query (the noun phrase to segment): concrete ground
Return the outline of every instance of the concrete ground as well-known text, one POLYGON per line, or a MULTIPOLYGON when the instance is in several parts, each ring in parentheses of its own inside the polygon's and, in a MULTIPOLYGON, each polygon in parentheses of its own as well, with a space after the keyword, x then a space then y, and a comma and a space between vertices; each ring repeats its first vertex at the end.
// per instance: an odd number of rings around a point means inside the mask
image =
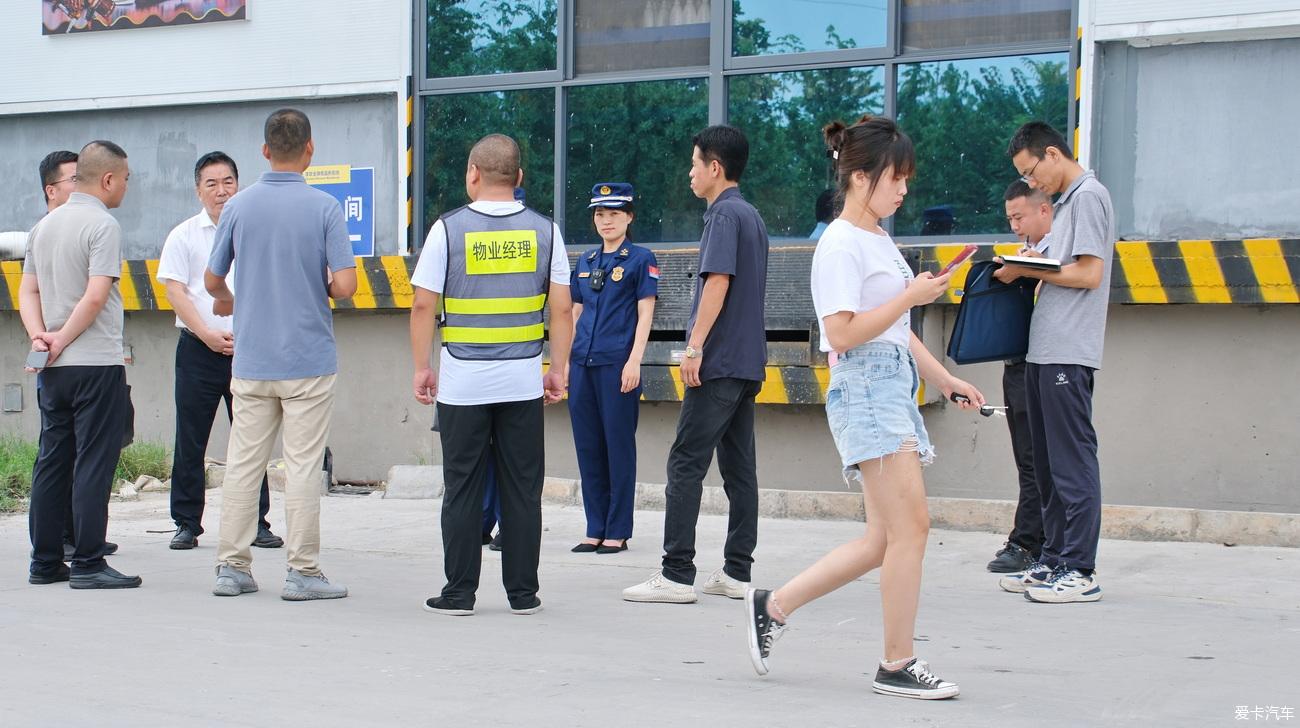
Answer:
MULTIPOLYGON (((657 569, 663 514, 640 511, 630 551, 615 555, 570 554, 583 529, 579 508, 546 507, 541 573, 543 613, 527 617, 510 615, 500 584, 500 556, 486 551, 476 616, 449 618, 420 609, 442 584, 437 502, 337 496, 323 500, 323 567, 329 577, 350 587, 349 599, 297 604, 279 600, 284 551, 257 551, 254 570, 263 591, 229 600, 210 596, 220 499, 213 491, 200 548, 185 553, 167 550, 169 524, 166 494, 146 494, 140 502, 113 503, 109 537, 122 545, 113 566, 144 577, 143 589, 88 593, 26 583, 28 544, 25 516, 0 517, 0 726, 711 726, 996 726, 1235 725, 1237 706, 1300 709, 1300 550, 1181 543, 1102 542, 1100 560, 1106 599, 1096 604, 1037 605, 998 590, 984 566, 1002 539, 992 534, 933 531, 926 563, 917 650, 941 676, 961 684, 960 698, 930 703, 874 695, 869 682, 881 650, 877 578, 870 576, 801 610, 773 652, 771 675, 755 677, 745 651, 742 602, 703 595, 695 606, 622 603, 619 592, 657 569)), ((754 574, 759 585, 775 585, 863 527, 855 523, 764 520, 754 574)), ((719 564, 725 519, 704 515, 699 527, 702 577, 719 564)), ((284 532, 278 493, 271 518, 277 532, 284 532)))

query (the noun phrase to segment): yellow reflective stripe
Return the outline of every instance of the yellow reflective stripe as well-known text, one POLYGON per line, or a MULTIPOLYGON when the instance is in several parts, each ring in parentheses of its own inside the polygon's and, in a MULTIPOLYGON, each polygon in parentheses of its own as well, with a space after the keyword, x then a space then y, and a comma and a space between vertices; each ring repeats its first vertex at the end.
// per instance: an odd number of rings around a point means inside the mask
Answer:
POLYGON ((1295 284, 1292 280, 1278 239, 1248 239, 1242 241, 1258 283, 1261 296, 1266 303, 1300 303, 1295 284))
POLYGON ((533 325, 510 327, 487 328, 479 327, 443 327, 440 331, 444 343, 493 344, 525 343, 541 340, 544 335, 544 325, 539 323, 533 325))
POLYGON ((1183 240, 1178 243, 1189 277, 1193 293, 1198 303, 1231 303, 1231 298, 1212 243, 1208 240, 1183 240))
POLYGON ((444 298, 445 312, 453 314, 519 314, 536 312, 541 310, 545 304, 546 294, 540 294, 534 296, 520 297, 486 298, 467 299, 463 298, 444 298))
POLYGON ((1168 303, 1168 298, 1154 265, 1149 247, 1146 241, 1128 241, 1116 243, 1115 251, 1119 258, 1134 303, 1168 303))

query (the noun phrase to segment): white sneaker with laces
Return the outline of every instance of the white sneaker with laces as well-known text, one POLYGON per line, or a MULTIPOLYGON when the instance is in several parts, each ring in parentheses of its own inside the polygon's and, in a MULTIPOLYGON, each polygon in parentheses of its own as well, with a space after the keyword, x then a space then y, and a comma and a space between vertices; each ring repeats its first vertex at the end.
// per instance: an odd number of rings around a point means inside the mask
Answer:
POLYGON ((693 603, 697 601, 697 596, 693 586, 676 583, 664 577, 661 571, 657 571, 651 578, 640 584, 624 589, 621 596, 625 601, 651 603, 693 603))
POLYGON ((703 586, 702 591, 706 594, 724 596, 734 599, 743 599, 750 584, 749 582, 742 582, 731 577, 721 569, 717 569, 710 576, 703 586))
POLYGON ((999 586, 1002 590, 1012 593, 1024 593, 1028 588, 1044 584, 1053 576, 1053 569, 1041 562, 1034 562, 1026 570, 1005 575, 999 579, 999 586))
POLYGON ((1049 582, 1027 588, 1024 593, 1025 598, 1030 601, 1044 603, 1098 602, 1102 597, 1102 590, 1096 579, 1096 575, 1086 575, 1075 569, 1056 571, 1049 582))

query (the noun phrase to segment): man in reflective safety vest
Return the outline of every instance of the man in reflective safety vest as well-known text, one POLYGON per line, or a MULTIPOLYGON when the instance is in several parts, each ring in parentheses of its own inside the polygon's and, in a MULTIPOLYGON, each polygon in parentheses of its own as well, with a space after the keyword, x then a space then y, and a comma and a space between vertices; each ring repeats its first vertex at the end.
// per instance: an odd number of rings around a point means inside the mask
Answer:
POLYGON ((440 595, 427 600, 424 609, 446 615, 472 615, 480 573, 482 508, 489 458, 494 466, 501 506, 502 573, 512 613, 529 615, 541 610, 537 572, 541 532, 540 501, 544 474, 543 405, 559 401, 565 393, 564 376, 573 336, 568 260, 559 229, 551 220, 514 200, 514 189, 522 183, 519 148, 512 138, 494 133, 476 143, 470 153, 465 179, 471 204, 443 215, 431 228, 412 279, 415 295, 411 317, 414 398, 423 405, 436 401, 445 485, 441 518, 446 584, 440 595), (550 366, 542 375, 543 309, 550 303, 550 366), (436 374, 430 357, 435 321, 441 303, 441 351, 436 374))

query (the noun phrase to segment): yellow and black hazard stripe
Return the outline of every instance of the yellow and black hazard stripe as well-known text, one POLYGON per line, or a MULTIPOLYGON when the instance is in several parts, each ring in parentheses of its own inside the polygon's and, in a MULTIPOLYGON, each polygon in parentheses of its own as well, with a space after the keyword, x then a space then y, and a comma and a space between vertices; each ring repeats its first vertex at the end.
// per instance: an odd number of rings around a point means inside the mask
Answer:
POLYGON ((415 250, 413 197, 415 188, 414 179, 414 130, 415 100, 413 77, 408 75, 406 81, 405 117, 406 123, 406 172, 405 189, 406 211, 406 250, 411 251, 415 250))
MULTIPOLYGON (((1300 239, 1268 239, 1234 240, 1126 241, 1116 243, 1111 280, 1111 302, 1121 304, 1232 303, 1241 304, 1300 304, 1300 239)), ((962 245, 943 245, 925 249, 922 258, 922 270, 937 271, 960 252, 962 245)), ((962 266, 953 275, 949 290, 941 302, 958 303, 969 266, 962 266)), ((1014 254, 1018 243, 983 246, 973 260, 985 260, 997 255, 1014 254)))
MULTIPOLYGON (((766 380, 756 399, 759 404, 821 404, 825 402, 824 395, 829 378, 829 370, 824 367, 803 367, 797 366, 785 367, 767 366, 766 371, 766 380)), ((648 365, 642 367, 642 401, 681 401, 685 391, 678 366, 664 366, 648 365)))
MULTIPOLYGON (((1300 304, 1300 239, 1263 238, 1235 240, 1124 241, 1116 244, 1111 283, 1111 302, 1122 304, 1232 303, 1241 304, 1300 304)), ((333 304, 337 309, 405 309, 411 307, 413 292, 410 280, 417 258, 409 256, 357 257, 358 289, 356 296, 333 304)), ((126 311, 170 310, 162 284, 156 281, 157 260, 124 261, 120 286, 126 311)), ((17 310, 21 270, 21 261, 0 262, 0 310, 17 310)), ((921 270, 937 271, 963 249, 961 244, 922 247, 921 270)), ((947 293, 937 302, 951 304, 959 302, 969 264, 956 270, 947 293)), ((984 244, 974 257, 976 261, 1016 252, 1019 243, 984 244)), ((811 264, 812 246, 796 250, 805 258, 787 263, 811 264)), ((661 266, 667 271, 671 254, 661 255, 661 266)), ((796 279, 806 281, 806 268, 798 269, 796 279)))
POLYGON ((1074 82, 1074 97, 1073 102, 1074 118, 1073 141, 1073 157, 1079 160, 1081 131, 1081 105, 1083 82, 1082 70, 1083 58, 1083 25, 1077 26, 1074 59, 1075 65, 1073 78, 1074 82))

